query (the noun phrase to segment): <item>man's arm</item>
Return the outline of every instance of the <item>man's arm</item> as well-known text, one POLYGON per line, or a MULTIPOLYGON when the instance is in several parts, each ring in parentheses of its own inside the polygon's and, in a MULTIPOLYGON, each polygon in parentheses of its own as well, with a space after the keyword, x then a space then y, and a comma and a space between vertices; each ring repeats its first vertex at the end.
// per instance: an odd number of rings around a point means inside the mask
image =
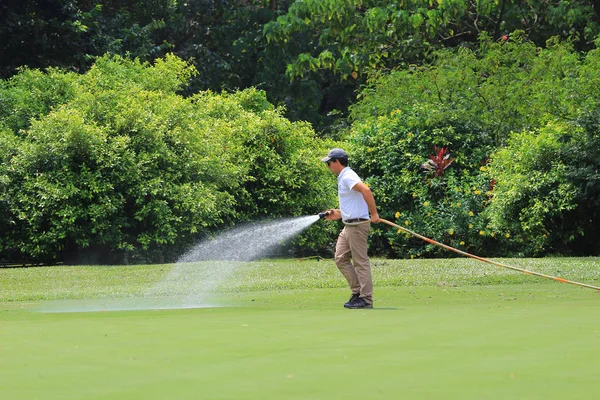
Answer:
POLYGON ((367 185, 362 182, 359 182, 352 187, 352 190, 358 191, 362 194, 368 206, 371 217, 371 223, 378 223, 380 219, 377 210, 375 199, 370 189, 367 185))

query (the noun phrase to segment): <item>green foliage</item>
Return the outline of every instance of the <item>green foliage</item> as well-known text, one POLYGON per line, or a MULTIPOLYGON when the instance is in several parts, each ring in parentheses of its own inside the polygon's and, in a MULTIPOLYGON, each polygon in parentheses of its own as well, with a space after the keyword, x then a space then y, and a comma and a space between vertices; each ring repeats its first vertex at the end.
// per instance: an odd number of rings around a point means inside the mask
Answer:
POLYGON ((73 25, 84 37, 80 53, 76 54, 83 69, 87 69, 95 59, 106 53, 138 58, 149 61, 154 60, 172 48, 173 44, 165 39, 165 31, 168 23, 172 18, 176 2, 169 0, 147 0, 142 2, 135 0, 104 0, 100 2, 85 0, 81 0, 78 12, 73 16, 74 20, 73 25))
POLYGON ((443 1, 421 0, 245 0, 207 0, 185 1, 159 0, 47 0, 43 2, 28 0, 5 0, 0 11, 0 37, 5 38, 0 44, 0 78, 11 77, 19 67, 40 68, 56 66, 79 72, 86 72, 102 54, 111 53, 152 62, 169 51, 192 63, 199 73, 190 80, 187 95, 209 89, 214 91, 243 89, 254 86, 266 91, 270 102, 285 106, 286 116, 294 121, 308 121, 325 136, 335 137, 348 108, 356 99, 356 91, 372 77, 392 70, 408 68, 412 64, 423 65, 431 61, 433 52, 442 48, 475 47, 481 34, 486 33, 495 40, 513 39, 511 32, 519 30, 537 46, 543 46, 550 37, 572 38, 575 49, 587 51, 593 47, 593 40, 600 32, 598 8, 587 0, 531 0, 526 2, 514 0, 443 1))
MULTIPOLYGON (((71 82, 68 92, 74 95, 40 116, 20 137, 3 128, 1 139, 6 146, 0 156, 1 206, 6 223, 2 225, 2 252, 44 262, 74 260, 81 254, 103 253, 97 262, 173 259, 196 240, 236 221, 272 216, 315 213, 331 205, 336 192, 327 189, 329 173, 318 161, 325 148, 306 124, 291 123, 281 117, 281 111, 267 102, 265 93, 255 90, 219 95, 207 92, 186 99, 176 93, 196 73, 193 67, 174 56, 168 56, 152 65, 107 55, 100 59, 86 74, 71 82)), ((20 93, 36 79, 41 72, 23 71, 6 90, 9 94, 20 93)))
POLYGON ((77 78, 75 74, 62 72, 57 69, 50 68, 44 72, 23 68, 18 74, 5 81, 0 81, 0 119, 15 133, 22 129, 28 128, 31 121, 49 113, 53 107, 65 103, 74 96, 74 89, 73 85, 77 78))
POLYGON ((599 232, 593 221, 597 221, 600 189, 600 164, 597 159, 597 151, 600 147, 599 125, 596 121, 591 131, 572 124, 549 123, 535 132, 522 132, 512 136, 507 147, 494 154, 491 164, 491 173, 498 182, 494 190, 494 196, 487 211, 490 217, 491 225, 510 234, 525 254, 538 255, 548 252, 571 252, 582 254, 596 254, 599 232))
MULTIPOLYGON (((191 62, 200 73, 189 82, 193 93, 202 90, 243 89, 263 82, 256 82, 255 78, 262 55, 264 44, 261 32, 263 24, 273 19, 277 10, 272 9, 271 2, 264 0, 251 0, 242 2, 234 0, 217 0, 213 1, 197 1, 175 2, 169 20, 166 38, 169 43, 173 43, 173 50, 178 56, 191 62)), ((287 1, 278 1, 280 6, 287 1)))
MULTIPOLYGON (((370 0, 307 0, 294 3, 285 15, 265 25, 264 32, 269 47, 280 47, 285 54, 280 58, 287 61, 286 75, 292 80, 311 82, 322 88, 329 88, 335 81, 355 90, 378 75, 395 70, 405 70, 414 65, 427 65, 433 60, 432 53, 443 48, 474 48, 482 34, 495 40, 512 42, 514 31, 521 31, 513 38, 520 42, 521 36, 542 47, 552 37, 571 38, 578 49, 589 50, 595 37, 600 33, 600 25, 594 9, 587 1, 561 1, 550 4, 546 1, 501 1, 489 0, 470 2, 459 0, 432 1, 428 0, 394 1, 370 0), (564 11, 569 17, 563 18, 564 11)), ((322 114, 335 110, 345 112, 349 102, 337 102, 337 108, 328 107, 328 103, 319 105, 322 114)), ((348 101, 353 102, 355 93, 348 92, 348 101)))
MULTIPOLYGON (((518 31, 510 41, 493 42, 483 35, 479 51, 464 50, 439 52, 434 66, 395 72, 378 78, 361 93, 361 102, 352 108, 354 123, 350 135, 359 155, 357 169, 369 178, 383 214, 409 229, 456 247, 484 254, 545 254, 549 252, 573 252, 577 254, 595 254, 597 231, 588 215, 595 215, 598 161, 592 155, 597 149, 599 92, 590 83, 598 82, 600 67, 597 50, 590 51, 585 59, 574 51, 572 43, 552 40, 546 49, 536 48, 531 42, 518 40, 518 31), (442 177, 426 176, 420 166, 433 154, 434 146, 445 146, 456 159, 442 177), (507 144, 507 153, 500 153, 503 167, 490 174, 486 167, 490 157, 507 144), (550 163, 538 168, 526 163, 518 167, 518 159, 533 163, 543 161, 550 163), (509 139, 512 132, 520 132, 517 139, 509 139), (492 189, 499 194, 492 197, 487 193, 492 189), (590 243, 585 251, 580 243, 590 243), (559 126, 557 134, 548 134, 559 126), (566 137, 566 126, 572 137, 566 137)), ((376 236, 379 248, 401 256, 437 255, 440 250, 409 237, 407 241, 380 230, 376 236)))
POLYGON ((18 137, 10 130, 5 127, 0 119, 0 232, 0 249, 2 249, 2 254, 0 257, 0 261, 17 260, 18 252, 9 244, 12 239, 8 232, 14 232, 16 225, 10 214, 10 205, 11 197, 8 188, 12 182, 9 175, 10 161, 13 156, 22 145, 22 139, 18 137))
POLYGON ((95 242, 99 244, 111 240, 121 241, 118 232, 124 221, 119 212, 121 208, 118 194, 103 174, 107 174, 104 164, 120 152, 118 146, 106 140, 106 134, 103 129, 85 124, 82 113, 62 108, 40 121, 34 122, 25 142, 11 160, 11 167, 8 172, 10 180, 7 193, 12 224, 19 234, 11 235, 8 249, 18 251, 35 259, 47 260, 73 243, 77 246, 86 247, 95 242))
MULTIPOLYGON (((235 217, 237 221, 278 217, 283 216, 313 214, 336 205, 335 179, 319 160, 333 144, 317 139, 311 127, 305 123, 293 123, 281 117, 282 110, 276 109, 267 101, 265 92, 249 89, 242 92, 218 95, 206 92, 193 97, 193 101, 202 105, 202 113, 212 126, 225 123, 234 134, 229 145, 235 142, 241 147, 235 154, 238 167, 246 171, 243 184, 235 191, 235 217)), ((335 230, 334 226, 326 226, 319 229, 312 229, 294 242, 297 253, 309 254, 329 243, 335 230)))
POLYGON ((85 71, 91 66, 96 58, 107 52, 150 60, 161 56, 172 45, 164 40, 164 30, 172 12, 174 2, 170 0, 156 0, 140 2, 135 0, 47 0, 43 2, 28 0, 5 0, 0 11, 0 37, 5 38, 0 45, 0 53, 4 55, 0 61, 0 79, 12 76, 19 67, 44 68, 51 66, 60 67, 78 71, 85 71))
MULTIPOLYGON (((485 193, 492 178, 480 170, 497 148, 508 145, 512 132, 535 136, 551 127, 576 126, 580 142, 596 148, 600 74, 598 10, 588 1, 481 1, 377 0, 235 1, 231 0, 179 2, 169 0, 104 2, 53 0, 49 2, 9 1, 0 11, 2 15, 0 76, 15 76, 0 83, 0 129, 3 145, 0 162, 2 221, 14 244, 3 248, 4 255, 26 242, 24 231, 9 230, 18 221, 11 209, 18 206, 10 185, 38 172, 28 154, 35 150, 47 164, 73 170, 73 162, 53 158, 43 147, 55 139, 71 144, 58 150, 77 160, 79 140, 91 149, 100 146, 83 138, 106 136, 105 158, 122 157, 125 165, 101 170, 103 176, 124 176, 120 189, 128 212, 138 217, 121 231, 122 239, 103 233, 118 248, 161 254, 210 231, 208 226, 192 231, 192 217, 180 219, 160 193, 181 198, 180 208, 220 209, 205 220, 211 228, 268 215, 285 215, 288 203, 292 214, 312 213, 332 204, 331 177, 312 162, 329 146, 316 142, 305 123, 290 124, 281 117, 311 122, 325 136, 341 138, 348 124, 342 120, 360 87, 359 104, 351 108, 352 138, 358 151, 385 146, 408 152, 410 164, 405 171, 395 169, 406 158, 383 152, 374 160, 366 152, 355 167, 387 184, 378 191, 391 211, 410 210, 413 198, 391 190, 396 184, 409 194, 420 193, 420 184, 438 188, 423 193, 422 202, 469 205, 469 209, 486 210, 488 198, 469 198, 467 185, 485 193), (426 176, 419 167, 432 154, 434 145, 447 147, 455 160, 441 179, 426 176), (206 89, 243 88, 253 85, 262 89, 227 95, 203 92, 184 100, 180 95, 206 89), (188 63, 169 54, 151 65, 99 54, 130 54, 144 61, 161 57, 168 48, 188 63), (61 65, 85 75, 49 69, 44 72, 17 66, 61 65), (165 167, 174 185, 166 187, 154 171, 165 167), (183 189, 184 183, 199 178, 205 186, 183 189), (160 229, 149 222, 157 217, 168 221, 160 229), (217 157, 223 157, 222 174, 213 164, 217 157), (414 143, 406 137, 410 132, 419 137, 414 143), (185 163, 185 156, 199 161, 185 163)), ((556 228, 542 244, 542 251, 585 253, 577 244, 598 236, 588 216, 593 215, 597 161, 588 149, 562 137, 556 151, 565 169, 545 184, 571 183, 577 192, 564 200, 578 206, 557 211, 552 220, 576 221, 578 228, 562 238, 556 228)), ((490 254, 503 248, 485 235, 489 229, 483 210, 478 225, 485 233, 464 241, 490 254)), ((523 249, 515 227, 499 226, 493 228, 512 235, 502 243, 509 251, 532 254, 534 247, 523 249)), ((467 223, 452 212, 447 220, 419 223, 442 238, 441 226, 467 223)), ((528 227, 548 226, 541 208, 530 211, 528 227)), ((33 185, 32 192, 78 174, 72 172, 33 185)), ((76 193, 55 194, 56 200, 78 202, 76 193)), ((389 250, 389 241, 379 236, 379 248, 389 250)), ((80 187, 99 185, 87 179, 80 187)), ((82 242, 106 243, 96 237, 82 242)), ((430 248, 413 255, 434 253, 430 248)))
POLYGON ((592 6, 586 2, 561 1, 551 5, 544 1, 530 1, 525 5, 519 1, 502 1, 486 0, 474 2, 451 0, 433 2, 428 0, 392 1, 370 0, 305 0, 293 4, 285 15, 265 25, 264 32, 267 40, 280 43, 304 36, 306 50, 296 55, 296 60, 288 66, 287 74, 293 79, 318 69, 331 69, 340 79, 347 79, 354 73, 367 75, 395 68, 400 62, 405 66, 413 62, 423 63, 430 52, 441 47, 452 47, 465 42, 476 43, 479 33, 487 32, 496 40, 519 29, 534 43, 541 45, 552 36, 576 37, 589 44, 600 32, 600 28, 592 6))
MULTIPOLYGON (((489 181, 482 172, 482 158, 474 156, 477 139, 481 137, 481 132, 472 129, 456 118, 438 120, 428 117, 434 112, 431 106, 423 105, 410 112, 399 112, 354 124, 351 133, 357 167, 371 187, 377 200, 381 216, 413 231, 463 250, 481 252, 489 243, 497 240, 494 232, 490 231, 481 214, 486 202, 486 192, 490 189, 489 181), (422 165, 434 151, 434 144, 447 147, 455 160, 442 177, 435 177, 424 170, 422 165)), ((377 228, 374 237, 377 249, 399 257, 448 256, 446 251, 403 233, 385 228, 377 228)))
POLYGON ((465 48, 454 51, 444 50, 436 53, 436 59, 432 66, 416 67, 382 76, 374 80, 360 95, 360 103, 351 108, 351 117, 359 121, 373 115, 383 115, 411 110, 414 104, 424 103, 434 105, 428 112, 430 120, 459 119, 472 126, 468 129, 480 130, 483 137, 464 140, 477 140, 472 145, 478 147, 497 146, 502 144, 511 131, 537 125, 548 108, 542 104, 536 105, 543 98, 535 85, 556 86, 558 78, 544 64, 543 57, 553 60, 559 60, 563 52, 572 55, 572 49, 567 42, 541 52, 544 56, 538 56, 538 49, 531 42, 515 39, 509 42, 494 42, 487 35, 482 35, 480 47, 476 52, 465 48))
POLYGON ((583 59, 563 45, 555 42, 549 50, 541 52, 532 74, 537 78, 532 91, 537 94, 530 103, 533 109, 545 110, 547 123, 542 119, 533 132, 525 130, 514 135, 507 147, 493 156, 493 178, 499 183, 490 205, 489 214, 495 226, 506 231, 512 230, 518 234, 512 236, 525 254, 565 253, 582 254, 597 254, 598 228, 595 224, 598 214, 598 173, 600 166, 597 157, 600 127, 598 121, 600 95, 595 84, 600 83, 600 52, 594 48, 583 59))

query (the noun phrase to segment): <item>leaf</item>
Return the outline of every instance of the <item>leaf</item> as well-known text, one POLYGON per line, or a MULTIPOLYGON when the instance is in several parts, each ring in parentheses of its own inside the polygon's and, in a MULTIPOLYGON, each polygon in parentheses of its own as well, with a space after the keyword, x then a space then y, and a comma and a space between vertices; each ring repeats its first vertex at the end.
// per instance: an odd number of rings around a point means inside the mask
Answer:
POLYGON ((448 149, 443 147, 439 149, 435 145, 434 148, 435 154, 431 155, 429 160, 421 166, 421 167, 429 172, 435 172, 434 177, 443 176, 444 171, 449 167, 454 160, 454 158, 450 158, 450 153, 446 154, 448 149))

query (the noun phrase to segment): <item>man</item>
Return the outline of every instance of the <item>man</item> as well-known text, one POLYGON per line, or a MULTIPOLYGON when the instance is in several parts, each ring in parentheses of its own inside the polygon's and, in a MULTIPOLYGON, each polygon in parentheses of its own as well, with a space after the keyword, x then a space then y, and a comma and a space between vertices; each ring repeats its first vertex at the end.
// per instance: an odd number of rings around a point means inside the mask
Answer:
POLYGON ((373 308, 373 301, 372 296, 373 288, 370 265, 368 255, 368 237, 370 230, 370 223, 379 223, 379 218, 374 197, 370 189, 348 165, 348 155, 343 149, 333 148, 322 161, 326 163, 332 173, 338 176, 338 183, 339 209, 328 210, 327 220, 342 220, 345 225, 338 238, 335 254, 335 262, 338 268, 348 282, 352 293, 350 300, 343 305, 347 308, 354 309, 373 308))

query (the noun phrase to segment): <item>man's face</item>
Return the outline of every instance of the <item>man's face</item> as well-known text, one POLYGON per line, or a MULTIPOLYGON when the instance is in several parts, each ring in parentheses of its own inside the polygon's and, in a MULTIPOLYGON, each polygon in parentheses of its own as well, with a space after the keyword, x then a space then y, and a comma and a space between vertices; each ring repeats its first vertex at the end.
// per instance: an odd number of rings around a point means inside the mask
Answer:
POLYGON ((331 172, 335 174, 335 175, 339 175, 341 171, 342 171, 344 167, 337 159, 333 159, 333 160, 327 162, 327 165, 331 172))

